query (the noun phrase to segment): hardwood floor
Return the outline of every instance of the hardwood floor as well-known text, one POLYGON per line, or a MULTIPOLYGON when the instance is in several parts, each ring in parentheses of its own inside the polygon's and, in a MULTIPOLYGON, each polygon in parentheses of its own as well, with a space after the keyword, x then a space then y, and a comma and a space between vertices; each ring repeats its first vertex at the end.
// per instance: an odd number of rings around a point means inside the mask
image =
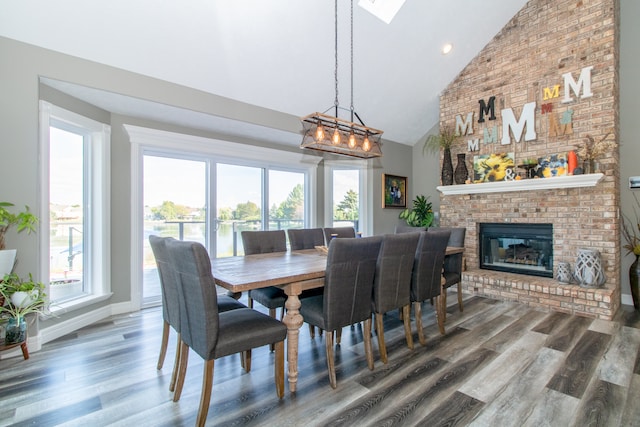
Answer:
MULTIPOLYGON (((552 312, 541 312, 518 304, 473 297, 465 299, 465 311, 459 314, 455 297, 450 297, 445 336, 439 335, 432 306, 425 304, 423 310, 427 347, 419 346, 413 321, 415 350, 406 349, 402 324, 394 312, 385 316, 385 334, 390 363, 383 365, 379 360, 374 337, 375 371, 367 370, 360 327, 343 329, 342 344, 335 350, 338 389, 329 387, 323 337, 310 338, 306 325, 301 329, 298 391, 277 400, 273 376, 273 354, 265 347, 253 351, 251 373, 243 373, 237 354, 215 361, 214 384, 207 425, 236 426, 467 426, 640 426, 640 313, 623 306, 612 323, 552 312)), ((199 401, 203 362, 194 352, 190 355, 188 372, 181 400, 175 404, 168 389, 175 349, 175 332, 172 336, 164 369, 156 370, 162 323, 160 307, 128 315, 117 316, 47 344, 27 361, 17 358, 0 360, 0 425, 71 426, 194 426, 199 401)))

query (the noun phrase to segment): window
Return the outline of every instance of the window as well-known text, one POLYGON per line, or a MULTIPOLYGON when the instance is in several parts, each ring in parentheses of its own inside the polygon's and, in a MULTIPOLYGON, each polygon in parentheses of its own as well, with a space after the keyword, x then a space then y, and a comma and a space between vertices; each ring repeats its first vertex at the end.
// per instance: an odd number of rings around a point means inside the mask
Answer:
POLYGON ((331 190, 332 199, 331 203, 332 213, 330 217, 330 222, 333 227, 353 226, 358 231, 360 231, 359 223, 360 211, 360 171, 357 169, 333 169, 331 172, 332 181, 331 190))
MULTIPOLYGON (((189 239, 203 242, 212 256, 221 257, 244 254, 240 232, 246 230, 271 230, 308 227, 315 223, 310 195, 315 187, 313 180, 316 164, 303 160, 302 154, 257 147, 247 150, 246 145, 125 125, 132 144, 132 194, 135 201, 132 216, 132 233, 138 240, 139 250, 135 251, 132 263, 132 299, 134 305, 149 305, 157 303, 149 299, 157 276, 148 247, 148 235, 152 232, 180 238, 163 217, 153 225, 149 222, 155 205, 167 202, 170 206, 188 205, 194 208, 201 205, 197 212, 191 208, 192 214, 198 215, 199 229, 204 235, 192 235, 189 239), (180 191, 171 191, 169 183, 161 184, 151 176, 151 165, 159 161, 173 169, 187 165, 189 172, 175 172, 170 175, 179 184, 180 191), (152 187, 156 193, 152 203, 149 192, 152 187)), ((183 236, 187 240, 187 226, 186 222, 183 236)), ((178 222, 186 221, 186 216, 182 215, 178 222)))
POLYGON ((82 304, 105 295, 110 291, 109 278, 109 213, 108 209, 109 191, 109 126, 41 101, 41 125, 42 181, 41 224, 43 230, 49 230, 49 234, 41 233, 42 260, 49 260, 41 265, 42 278, 48 278, 48 294, 54 310, 82 304))

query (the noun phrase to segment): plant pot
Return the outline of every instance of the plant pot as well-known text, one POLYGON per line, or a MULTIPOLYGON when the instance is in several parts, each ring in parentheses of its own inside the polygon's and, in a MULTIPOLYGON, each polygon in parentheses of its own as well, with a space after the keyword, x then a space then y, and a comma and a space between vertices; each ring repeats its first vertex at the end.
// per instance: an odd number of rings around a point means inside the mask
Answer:
POLYGON ((639 282, 640 266, 639 261, 640 257, 636 255, 635 261, 631 265, 629 270, 629 274, 630 288, 634 306, 635 310, 640 310, 640 297, 639 282))
POLYGON ((0 250, 0 280, 6 274, 10 274, 13 270, 15 263, 16 258, 17 250, 13 249, 7 249, 3 250, 0 250))
POLYGON ((22 308, 26 307, 36 301, 38 297, 37 291, 28 292, 20 291, 16 291, 11 296, 11 302, 14 306, 22 308))
POLYGON ((8 345, 20 343, 26 340, 26 336, 27 326, 24 317, 20 317, 17 319, 14 317, 9 318, 6 326, 5 341, 5 345, 8 345))

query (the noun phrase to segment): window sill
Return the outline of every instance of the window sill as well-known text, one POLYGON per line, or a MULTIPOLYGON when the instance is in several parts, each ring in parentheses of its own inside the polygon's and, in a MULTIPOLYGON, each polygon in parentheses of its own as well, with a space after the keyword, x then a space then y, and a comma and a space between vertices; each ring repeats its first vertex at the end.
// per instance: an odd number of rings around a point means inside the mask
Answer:
MULTIPOLYGON (((88 295, 78 298, 60 303, 53 303, 49 311, 54 316, 62 315, 99 302, 107 300, 112 296, 112 293, 106 293, 108 294, 96 295, 88 295)), ((48 315, 40 316, 46 319, 48 315)))
POLYGON ((555 177, 551 178, 525 179, 520 180, 458 185, 441 186, 435 187, 444 195, 472 194, 538 190, 568 188, 589 187, 594 186, 605 176, 601 173, 589 174, 555 177))

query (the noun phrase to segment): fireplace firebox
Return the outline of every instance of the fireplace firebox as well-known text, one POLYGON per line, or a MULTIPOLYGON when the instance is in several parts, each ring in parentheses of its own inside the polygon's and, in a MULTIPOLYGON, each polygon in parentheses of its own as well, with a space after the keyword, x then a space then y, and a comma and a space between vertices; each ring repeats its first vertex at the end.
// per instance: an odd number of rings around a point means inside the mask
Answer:
POLYGON ((553 224, 521 223, 479 223, 479 252, 480 268, 522 274, 546 277, 553 277, 553 224))

